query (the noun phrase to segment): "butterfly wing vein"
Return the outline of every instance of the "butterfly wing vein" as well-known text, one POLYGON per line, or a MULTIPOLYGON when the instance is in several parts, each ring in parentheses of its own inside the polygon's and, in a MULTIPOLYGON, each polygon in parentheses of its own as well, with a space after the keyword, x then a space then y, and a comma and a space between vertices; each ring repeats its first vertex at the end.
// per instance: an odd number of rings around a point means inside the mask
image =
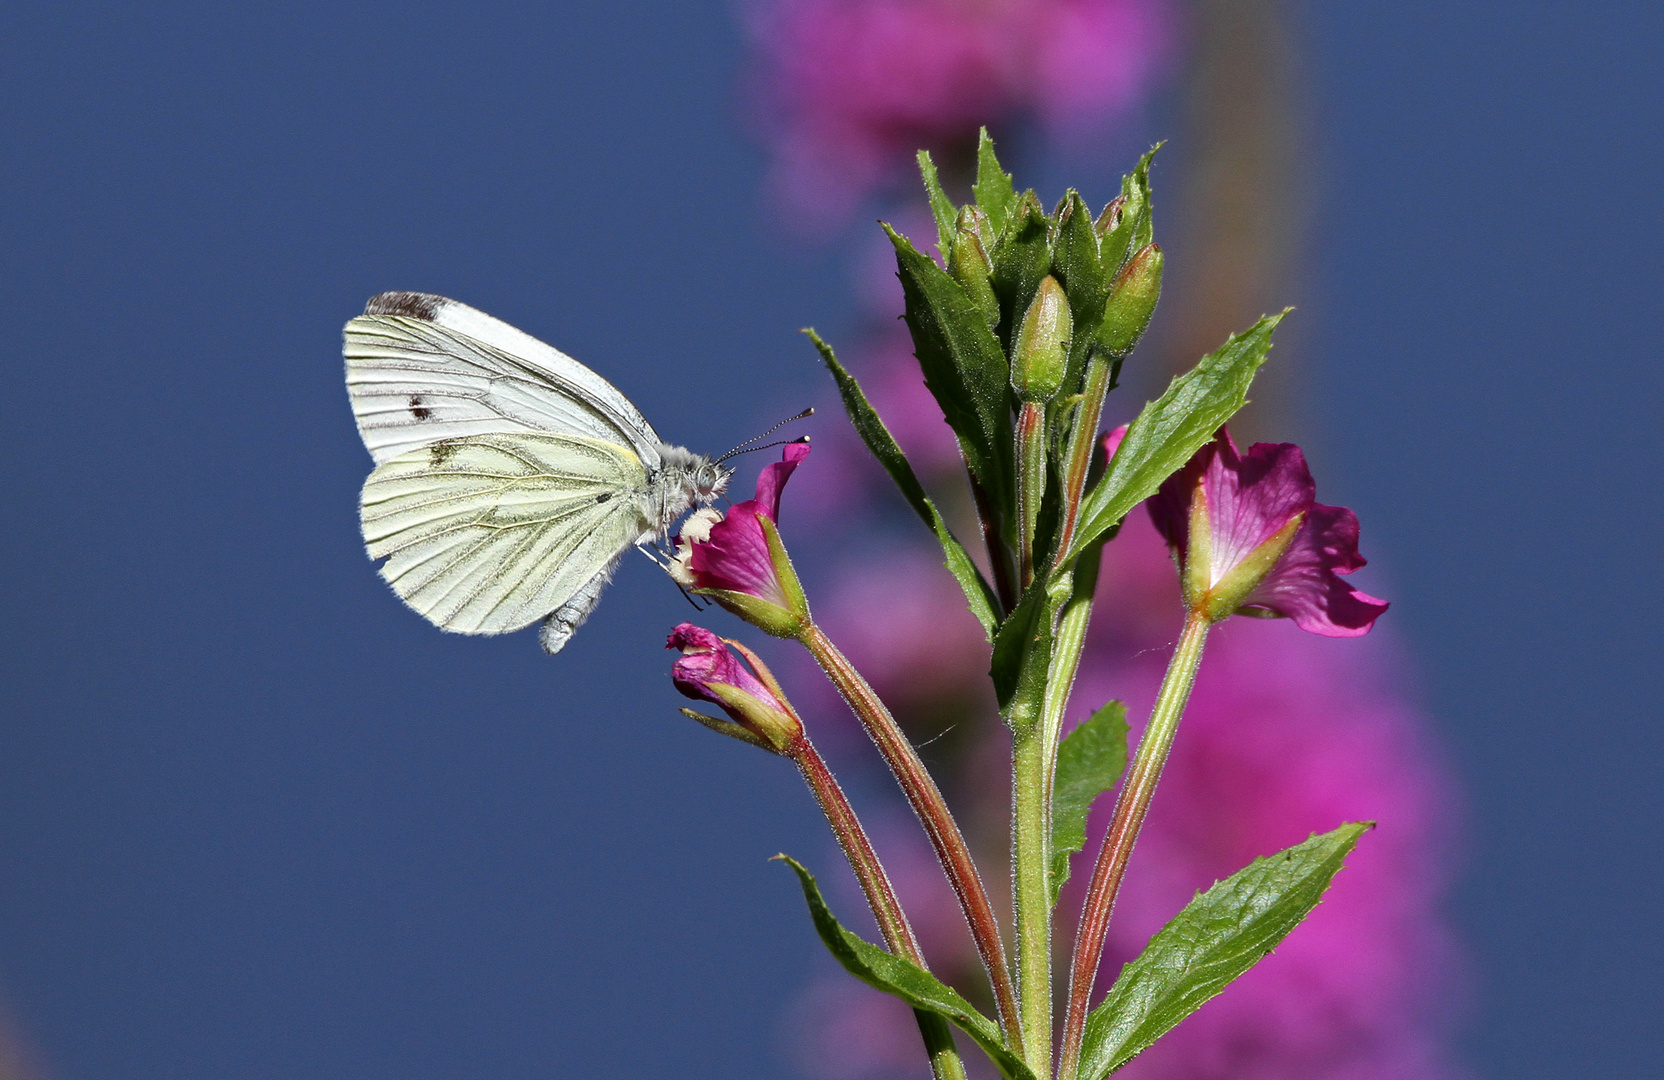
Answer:
POLYGON ((489 434, 450 438, 397 456, 376 467, 364 485, 361 504, 364 537, 371 558, 386 559, 380 573, 407 603, 441 627, 461 633, 500 634, 527 627, 605 578, 621 552, 653 531, 642 510, 640 496, 648 481, 641 461, 625 447, 606 440, 555 434, 489 434))

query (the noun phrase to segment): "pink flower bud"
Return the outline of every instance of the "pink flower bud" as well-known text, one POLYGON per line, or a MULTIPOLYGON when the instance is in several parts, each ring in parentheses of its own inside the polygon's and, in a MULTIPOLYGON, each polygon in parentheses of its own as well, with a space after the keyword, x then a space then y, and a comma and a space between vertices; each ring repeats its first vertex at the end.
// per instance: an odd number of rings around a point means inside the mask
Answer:
POLYGON ((741 731, 734 731, 718 720, 690 712, 696 719, 717 730, 781 753, 802 736, 802 725, 765 668, 752 658, 767 682, 752 673, 731 650, 728 643, 713 632, 686 622, 677 626, 667 638, 667 648, 681 650, 682 656, 673 664, 672 679, 676 689, 686 697, 719 705, 741 731))

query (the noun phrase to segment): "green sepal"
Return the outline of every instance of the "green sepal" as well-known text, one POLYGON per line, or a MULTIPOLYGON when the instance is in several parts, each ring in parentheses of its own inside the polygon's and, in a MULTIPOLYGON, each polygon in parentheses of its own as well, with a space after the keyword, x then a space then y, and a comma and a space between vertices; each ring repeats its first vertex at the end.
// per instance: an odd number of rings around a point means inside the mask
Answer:
POLYGON ((1041 282, 1049 273, 1052 260, 1049 236, 1050 224, 1038 200, 1032 192, 1025 192, 1015 207, 1009 221, 989 255, 992 261, 991 285, 1000 305, 999 337, 1002 347, 1010 351, 1024 315, 1032 302, 1041 282))
POLYGON ((866 941, 841 926, 824 901, 814 876, 792 857, 781 854, 774 857, 788 864, 797 875, 818 935, 836 960, 852 975, 875 988, 897 997, 912 1007, 941 1015, 969 1034, 987 1054, 1007 1080, 1035 1080, 1033 1072, 1005 1044, 999 1028, 959 994, 919 966, 866 941))
POLYGON ((946 567, 960 584, 972 613, 981 624, 987 637, 992 640, 999 618, 997 597, 963 546, 952 534, 942 516, 927 495, 901 449, 865 396, 858 382, 838 361, 832 348, 812 329, 805 329, 805 333, 816 347, 837 386, 847 414, 862 441, 890 476, 909 504, 935 534, 944 552, 946 567))
POLYGON ((1076 191, 1071 189, 1066 196, 1058 221, 1052 255, 1052 273, 1064 287, 1074 321, 1074 331, 1062 386, 1066 395, 1079 392, 1092 343, 1107 300, 1113 275, 1105 269, 1099 254, 1099 244, 1089 209, 1076 191))
POLYGON ((1088 1016, 1082 1049, 1079 1080, 1099 1080, 1124 1065, 1268 954, 1318 904, 1360 836, 1374 823, 1351 823, 1271 856, 1257 859, 1246 868, 1197 896, 1125 966, 1103 1002, 1088 1016))
POLYGON ((1147 404, 1130 426, 1103 478, 1083 497, 1078 528, 1070 550, 1061 561, 1065 563, 1122 520, 1129 511, 1155 492, 1164 480, 1188 461, 1246 401, 1247 389, 1270 348, 1272 333, 1289 309, 1276 315, 1263 317, 1242 335, 1232 335, 1222 347, 1202 359, 1194 369, 1174 379, 1160 399, 1147 404))
POLYGON ((1003 171, 995 153, 993 143, 985 126, 979 132, 976 176, 973 186, 973 194, 977 205, 988 217, 995 237, 1003 233, 1017 199, 1011 176, 1003 171))
POLYGON ((950 261, 956 233, 957 208, 945 193, 941 186, 937 169, 928 151, 920 150, 917 154, 917 161, 938 231, 938 247, 944 266, 950 261))
POLYGON ((731 720, 709 716, 688 708, 680 708, 680 713, 714 731, 775 754, 782 753, 769 740, 752 732, 731 720))
POLYGON ((1085 847, 1087 817, 1094 799, 1115 787, 1125 769, 1127 758, 1125 707, 1121 701, 1109 701, 1078 726, 1059 744, 1054 784, 1050 880, 1050 897, 1053 907, 1071 874, 1070 857, 1085 847))
POLYGON ((947 272, 886 224, 885 228, 895 248, 905 303, 904 315, 926 383, 956 435, 969 470, 988 492, 1002 516, 1009 517, 1011 502, 1011 418, 1008 363, 999 341, 993 336, 979 306, 947 272))

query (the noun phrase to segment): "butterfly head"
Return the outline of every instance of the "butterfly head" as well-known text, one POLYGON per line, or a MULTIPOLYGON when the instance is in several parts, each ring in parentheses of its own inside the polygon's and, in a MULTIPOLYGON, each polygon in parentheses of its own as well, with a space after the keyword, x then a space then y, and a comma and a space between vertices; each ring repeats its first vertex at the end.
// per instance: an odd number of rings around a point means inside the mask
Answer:
POLYGON ((719 462, 681 447, 660 444, 661 469, 655 487, 663 495, 659 511, 661 532, 666 531, 674 520, 687 510, 697 506, 706 506, 724 493, 733 475, 733 470, 719 462))

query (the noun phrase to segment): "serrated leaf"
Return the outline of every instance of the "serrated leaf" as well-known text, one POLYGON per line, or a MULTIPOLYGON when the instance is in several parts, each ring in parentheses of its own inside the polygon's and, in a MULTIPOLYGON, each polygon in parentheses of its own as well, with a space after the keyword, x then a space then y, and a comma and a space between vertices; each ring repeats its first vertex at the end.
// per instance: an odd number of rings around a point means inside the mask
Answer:
POLYGON ((1104 476, 1083 499, 1076 536, 1063 562, 1073 558, 1155 491, 1165 479, 1184 465, 1246 401, 1247 389, 1270 348, 1272 333, 1286 312, 1264 317, 1242 335, 1232 335, 1222 347, 1202 359, 1193 370, 1174 379, 1160 399, 1147 404, 1130 426, 1104 476))
POLYGON ((865 396, 858 382, 838 361, 832 349, 810 328, 804 331, 814 344, 838 387, 846 412, 862 441, 887 472, 908 502, 937 536, 945 556, 945 565, 962 587, 971 610, 991 641, 998 622, 998 603, 992 590, 962 545, 952 534, 941 515, 925 492, 901 449, 865 396))
POLYGON ((1125 705, 1118 701, 1110 701, 1072 731, 1059 745, 1054 784, 1050 880, 1051 903, 1055 906, 1062 887, 1070 877, 1070 856, 1085 848, 1087 815, 1096 796, 1114 789, 1125 768, 1127 759, 1125 705))
POLYGON ((1052 256, 1052 273, 1063 286, 1070 306, 1073 326, 1072 340, 1062 385, 1064 394, 1078 394, 1092 344, 1108 298, 1112 277, 1105 269, 1100 258, 1099 243, 1089 210, 1077 192, 1071 189, 1066 196, 1059 218, 1052 256))
POLYGON ((987 215, 992 226, 993 235, 998 236, 1005 230, 1016 196, 1011 176, 1003 171, 995 154, 993 143, 985 127, 980 130, 978 147, 976 176, 973 186, 973 193, 976 203, 987 215))
POLYGON ((999 1027, 977 1010, 958 993, 915 964, 873 945, 841 926, 825 902, 814 876, 795 860, 782 854, 775 857, 787 863, 797 874, 816 929, 826 947, 848 972, 875 988, 898 997, 912 1007, 945 1016, 978 1043, 1008 1080, 1035 1080, 1032 1071, 1005 1045, 999 1027))
POLYGON ((938 247, 944 266, 950 260, 956 231, 957 209, 942 189, 937 169, 928 151, 920 150, 917 155, 918 164, 938 231, 938 247))
POLYGON ((993 264, 989 282, 1000 305, 999 335, 1001 347, 1009 352, 1018 328, 1043 279, 1051 269, 1050 224, 1036 196, 1026 191, 1014 208, 1010 219, 990 255, 993 264))
POLYGON ((1259 860, 1196 897, 1126 965, 1104 1001, 1088 1016, 1079 1073, 1081 1080, 1100 1080, 1133 1058, 1269 953, 1317 905, 1359 838, 1374 823, 1354 823, 1259 860))
POLYGON ((968 467, 990 495, 1001 513, 1009 516, 1011 504, 1011 410, 1009 404, 1009 374, 1005 354, 988 327, 982 311, 959 284, 929 257, 919 252, 908 239, 885 225, 896 251, 898 268, 904 291, 905 316, 926 383, 957 436, 968 467))

